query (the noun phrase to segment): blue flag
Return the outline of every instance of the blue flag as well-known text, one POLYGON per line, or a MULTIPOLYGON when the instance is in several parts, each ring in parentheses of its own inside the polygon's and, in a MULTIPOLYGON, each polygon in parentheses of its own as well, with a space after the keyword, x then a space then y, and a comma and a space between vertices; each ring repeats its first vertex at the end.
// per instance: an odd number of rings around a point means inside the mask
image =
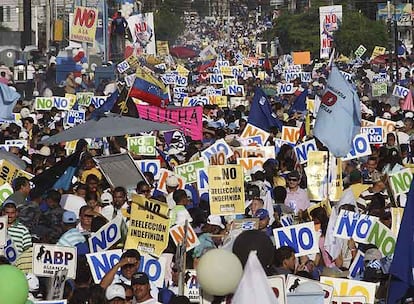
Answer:
POLYGON ((0 119, 7 120, 14 120, 13 114, 13 110, 17 102, 20 98, 20 94, 8 86, 2 83, 0 83, 0 119))
POLYGON ((272 112, 271 106, 265 94, 262 89, 257 87, 255 91, 254 97, 251 105, 249 114, 248 119, 248 123, 249 123, 263 130, 268 131, 270 127, 276 126, 281 132, 283 124, 277 117, 276 114, 272 112))
POLYGON ((299 96, 297 96, 295 100, 291 106, 288 112, 289 115, 293 114, 295 112, 305 112, 307 108, 306 100, 307 98, 308 92, 306 88, 299 96))
POLYGON ((413 268, 414 270, 414 241, 413 237, 414 233, 414 186, 413 188, 414 181, 412 181, 409 193, 408 193, 406 205, 403 215, 395 247, 393 259, 389 273, 392 275, 387 296, 387 303, 396 303, 403 298, 409 288, 410 287, 414 287, 413 268))
POLYGON ((106 100, 100 107, 94 110, 91 114, 91 119, 97 120, 101 117, 104 116, 104 113, 107 112, 111 111, 114 106, 114 105, 118 98, 119 94, 119 92, 117 88, 106 100))
POLYGON ((344 157, 352 150, 353 138, 360 132, 361 122, 361 113, 360 102, 357 93, 341 74, 334 64, 329 75, 326 88, 321 100, 321 104, 318 111, 313 134, 337 157, 344 157))

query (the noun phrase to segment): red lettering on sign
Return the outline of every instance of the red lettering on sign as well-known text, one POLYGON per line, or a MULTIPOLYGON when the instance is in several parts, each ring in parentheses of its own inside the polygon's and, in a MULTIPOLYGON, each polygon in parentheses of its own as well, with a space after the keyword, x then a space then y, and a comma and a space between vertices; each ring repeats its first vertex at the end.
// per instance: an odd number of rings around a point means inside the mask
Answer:
POLYGON ((87 26, 85 27, 90 28, 94 25, 96 18, 96 14, 94 10, 85 8, 85 9, 77 8, 75 16, 74 23, 76 25, 83 26, 87 26))

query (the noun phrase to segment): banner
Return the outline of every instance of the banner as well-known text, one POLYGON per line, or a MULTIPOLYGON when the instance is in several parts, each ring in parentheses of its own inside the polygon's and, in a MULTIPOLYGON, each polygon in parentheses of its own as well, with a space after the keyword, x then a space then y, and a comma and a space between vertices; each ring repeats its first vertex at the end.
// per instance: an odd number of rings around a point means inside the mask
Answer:
POLYGON ((202 107, 190 107, 171 109, 164 109, 157 107, 153 106, 141 105, 137 105, 137 108, 140 118, 150 120, 157 122, 166 122, 170 124, 174 125, 184 132, 184 134, 190 136, 194 140, 202 140, 202 107))
POLYGON ((175 166, 174 169, 175 173, 185 178, 186 182, 186 184, 189 184, 197 182, 197 170, 199 169, 203 169, 205 166, 204 160, 200 160, 196 161, 190 162, 177 166, 175 166))
MULTIPOLYGON (((290 290, 293 286, 297 286, 303 283, 307 282, 311 282, 318 285, 324 292, 325 293, 323 301, 324 304, 331 304, 331 298, 333 297, 334 293, 334 289, 331 285, 321 283, 320 281, 308 279, 308 278, 298 276, 290 274, 288 274, 286 278, 286 290, 290 292, 290 290)), ((290 302, 286 302, 287 304, 290 302)))
MULTIPOLYGON (((110 250, 96 253, 86 254, 86 256, 92 275, 95 284, 99 284, 102 279, 107 272, 115 265, 120 261, 122 253, 122 249, 118 249, 114 250, 110 250)), ((140 265, 138 271, 145 272, 148 276, 150 281, 154 283, 158 287, 162 288, 164 283, 164 279, 166 267, 166 258, 162 256, 158 259, 147 255, 141 255, 140 265)))
POLYGON ((132 152, 138 155, 149 156, 155 156, 156 154, 155 145, 156 147, 156 137, 154 136, 135 136, 133 137, 128 137, 127 140, 127 149, 132 152))
POLYGON ((39 111, 45 111, 50 110, 54 107, 55 107, 59 110, 65 111, 71 109, 72 105, 70 99, 69 99, 65 97, 36 97, 35 100, 35 109, 39 111))
POLYGON ((94 43, 95 39, 98 17, 98 10, 94 8, 75 6, 74 11, 72 24, 70 26, 70 35, 69 39, 74 41, 83 42, 94 43))
POLYGON ((319 253, 319 233, 315 230, 313 222, 310 222, 302 224, 294 225, 286 227, 277 228, 273 230, 273 236, 274 234, 276 248, 279 248, 283 246, 289 246, 294 249, 296 257, 311 254, 319 253))
MULTIPOLYGON (((170 235, 177 246, 181 244, 183 242, 185 233, 184 226, 179 225, 175 225, 170 228, 170 235)), ((187 241, 186 250, 187 252, 192 249, 200 245, 200 242, 197 236, 197 235, 190 224, 188 225, 187 234, 187 241)))
POLYGON ((227 165, 223 166, 208 166, 210 213, 214 215, 223 215, 244 214, 245 208, 244 177, 242 166, 237 165, 227 165))
POLYGON ((64 269, 68 271, 67 277, 74 279, 76 278, 77 256, 77 252, 76 247, 66 247, 55 245, 46 244, 42 244, 35 243, 33 246, 33 257, 32 261, 33 265, 33 273, 38 276, 53 277, 57 271, 64 269))
POLYGON ((131 214, 129 227, 124 249, 137 249, 142 254, 150 254, 159 257, 167 246, 168 245, 169 223, 169 218, 167 217, 160 216, 161 209, 167 209, 160 207, 162 203, 154 200, 148 201, 143 195, 134 195, 134 201, 140 202, 137 204, 135 203, 131 204, 131 214), (141 205, 148 206, 148 209, 142 209, 141 205), (153 210, 159 212, 152 212, 153 210))
POLYGON ((336 5, 332 6, 323 6, 319 7, 320 21, 320 58, 325 59, 330 57, 333 41, 333 34, 339 27, 342 22, 342 5, 336 5))
POLYGON ((139 53, 144 53, 154 55, 156 55, 156 50, 154 21, 154 17, 152 12, 148 13, 145 13, 133 15, 128 17, 127 21, 134 45, 135 48, 139 49, 139 53))
POLYGON ((121 231, 122 217, 118 215, 114 219, 103 226, 96 232, 91 234, 88 240, 90 252, 95 252, 108 250, 110 248, 115 244, 121 239, 121 231))

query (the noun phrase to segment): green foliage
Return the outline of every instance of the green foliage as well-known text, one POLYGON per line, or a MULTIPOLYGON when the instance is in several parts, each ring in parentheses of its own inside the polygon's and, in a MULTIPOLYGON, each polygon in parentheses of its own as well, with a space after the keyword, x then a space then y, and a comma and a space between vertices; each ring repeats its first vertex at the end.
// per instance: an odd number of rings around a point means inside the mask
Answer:
POLYGON ((387 47, 388 36, 385 22, 371 20, 367 18, 361 13, 352 11, 345 11, 343 17, 343 22, 334 36, 335 46, 338 52, 348 56, 353 54, 353 53, 362 43, 367 49, 366 54, 370 54, 376 45, 387 47))
POLYGON ((173 11, 167 8, 162 8, 154 13, 154 18, 156 38, 158 40, 165 40, 169 41, 170 45, 175 42, 178 36, 182 33, 184 29, 184 25, 180 15, 173 11))

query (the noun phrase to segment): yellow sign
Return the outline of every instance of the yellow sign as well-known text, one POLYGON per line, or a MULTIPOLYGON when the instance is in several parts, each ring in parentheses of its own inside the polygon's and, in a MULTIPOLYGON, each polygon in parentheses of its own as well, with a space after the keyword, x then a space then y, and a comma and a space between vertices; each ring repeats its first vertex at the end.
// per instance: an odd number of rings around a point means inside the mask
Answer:
POLYGON ((6 160, 2 160, 0 163, 0 185, 2 185, 6 183, 11 184, 15 178, 22 176, 27 178, 30 180, 33 176, 33 175, 25 171, 19 169, 12 163, 6 160))
POLYGON ((169 54, 169 46, 168 41, 160 41, 158 40, 156 41, 157 55, 161 57, 168 56, 169 54))
POLYGON ((231 66, 221 66, 220 69, 222 75, 226 76, 233 77, 232 68, 231 66))
MULTIPOLYGON (((144 209, 140 209, 139 203, 137 204, 131 204, 131 216, 126 240, 124 249, 137 249, 142 254, 150 254, 159 257, 167 246, 169 237, 169 219, 152 212, 144 209)), ((135 201, 140 201, 140 198, 135 198, 135 201)), ((154 205, 150 209, 155 210, 154 205)), ((145 202, 145 197, 142 198, 145 202)), ((161 211, 161 206, 159 210, 161 211)))
POLYGON ((404 211, 404 208, 391 208, 391 212, 392 222, 391 230, 394 236, 397 237, 399 232, 400 227, 404 211))
POLYGON ((75 6, 72 24, 71 23, 70 30, 70 40, 78 41, 83 42, 94 43, 97 25, 98 17, 98 10, 94 8, 75 6))
POLYGON ((222 215, 243 214, 245 210, 244 179, 243 170, 240 165, 227 165, 223 166, 208 166, 209 187, 210 207, 210 212, 214 215, 222 215))
POLYGON ((176 71, 182 76, 186 76, 188 75, 190 71, 183 66, 179 64, 178 66, 177 64, 176 71))
POLYGON ((208 96, 210 104, 212 104, 216 105, 221 108, 226 107, 228 106, 227 97, 228 96, 213 95, 209 95, 211 96, 208 96))
POLYGON ((69 100, 69 109, 72 109, 74 105, 76 102, 76 95, 74 94, 70 94, 66 93, 65 96, 65 98, 69 100))
POLYGON ((132 202, 136 204, 142 208, 152 212, 162 217, 167 218, 168 218, 169 210, 168 205, 165 203, 158 201, 154 199, 148 199, 144 196, 136 194, 132 194, 132 202))
POLYGON ((386 48, 384 47, 379 46, 375 46, 370 59, 371 60, 378 56, 385 54, 386 48))
POLYGON ((245 127, 241 135, 239 136, 242 138, 247 138, 255 136, 260 136, 262 140, 263 145, 271 134, 255 126, 248 123, 245 127))

